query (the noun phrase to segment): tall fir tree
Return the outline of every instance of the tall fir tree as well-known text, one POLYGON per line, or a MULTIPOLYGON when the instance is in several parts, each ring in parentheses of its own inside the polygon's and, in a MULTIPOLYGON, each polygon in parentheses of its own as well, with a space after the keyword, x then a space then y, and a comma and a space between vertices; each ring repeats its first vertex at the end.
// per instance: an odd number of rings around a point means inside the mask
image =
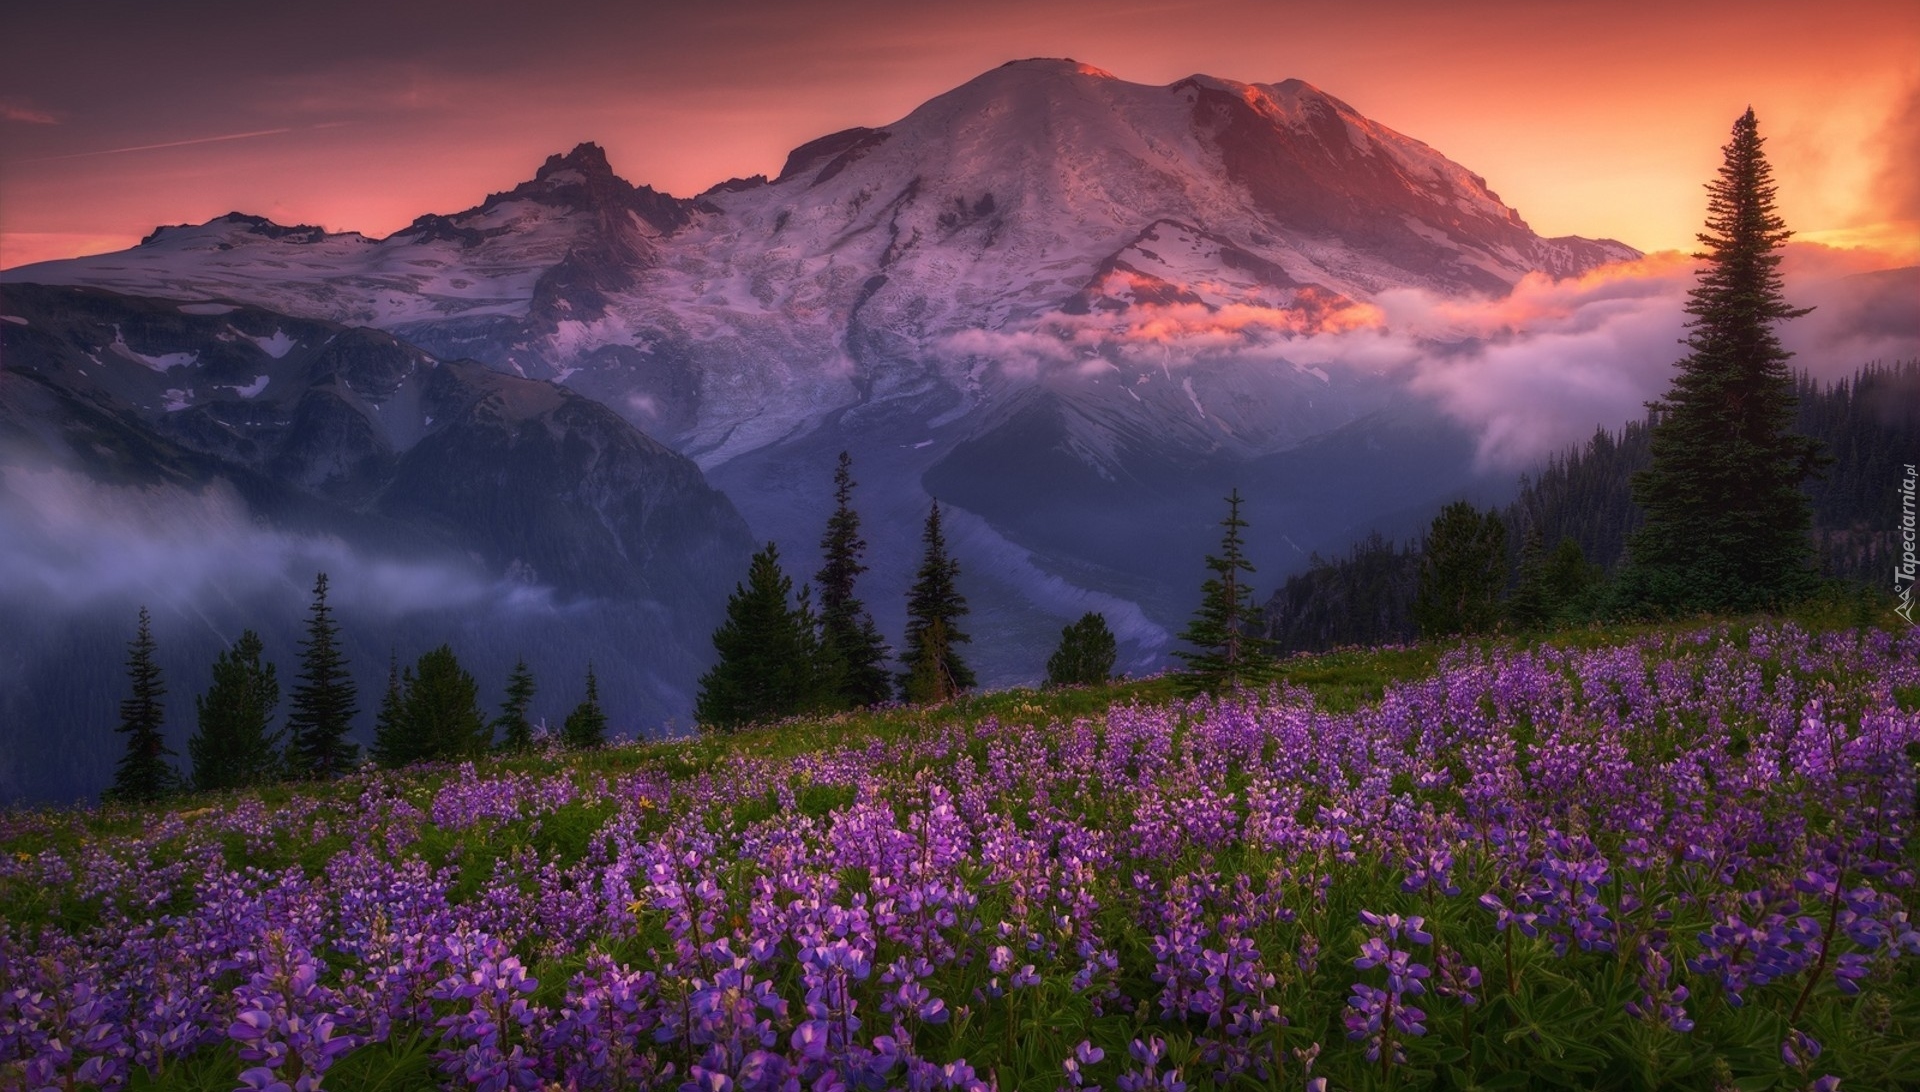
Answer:
POLYGON ((306 638, 301 643, 301 670, 289 701, 287 762, 290 774, 298 778, 328 779, 348 772, 358 761, 358 747, 345 737, 357 712, 356 689, 339 646, 339 633, 327 602, 328 578, 324 571, 316 576, 306 638))
POLYGON ((1422 636, 1431 637, 1489 632, 1497 627, 1503 612, 1501 598, 1507 579, 1505 524, 1496 511, 1481 512, 1466 500, 1448 504, 1431 524, 1423 546, 1419 583, 1412 614, 1422 636))
POLYGON ((1696 259, 1707 262, 1689 296, 1689 351, 1663 400, 1649 404, 1655 415, 1651 436, 1652 464, 1633 478, 1633 498, 1645 510, 1646 522, 1629 542, 1629 562, 1619 586, 1623 606, 1667 612, 1750 609, 1777 605, 1802 596, 1814 586, 1810 504, 1801 483, 1823 463, 1819 444, 1794 432, 1795 393, 1775 324, 1808 313, 1784 301, 1777 249, 1791 236, 1774 207, 1775 191, 1754 112, 1750 108, 1734 124, 1716 179, 1708 184, 1708 214, 1696 259))
POLYGON ((376 715, 374 739, 371 754, 377 764, 390 769, 403 767, 423 758, 423 750, 417 737, 412 733, 407 714, 407 692, 412 688, 413 676, 410 667, 403 673, 397 662, 397 655, 390 658, 389 673, 381 704, 376 715))
POLYGON ((854 484, 849 453, 842 451, 835 472, 835 508, 820 542, 826 560, 818 573, 820 637, 823 668, 839 707, 848 708, 876 705, 893 697, 892 681, 885 667, 889 651, 872 618, 853 590, 856 578, 868 568, 861 559, 868 544, 859 535, 860 517, 850 504, 854 484))
POLYGON ((1524 632, 1545 629, 1553 622, 1554 612, 1546 582, 1547 556, 1542 535, 1537 525, 1530 525, 1524 534, 1516 585, 1506 604, 1506 620, 1515 631, 1524 632))
POLYGON ((899 677, 901 696, 910 703, 923 704, 942 702, 976 685, 975 674, 959 655, 956 646, 972 640, 959 626, 959 620, 970 611, 957 586, 959 562, 948 555, 943 533, 939 505, 935 499, 923 531, 924 556, 908 599, 908 619, 902 661, 907 669, 899 677))
POLYGON ((154 658, 156 644, 151 632, 151 615, 145 606, 140 608, 136 638, 129 644, 128 673, 131 695, 121 702, 119 732, 127 736, 125 750, 116 767, 115 781, 106 794, 109 798, 132 802, 148 802, 159 798, 175 788, 178 776, 165 757, 174 753, 165 744, 163 698, 166 692, 160 669, 154 658))
POLYGON ((585 697, 565 719, 562 731, 563 742, 568 748, 577 750, 594 749, 604 745, 608 721, 600 703, 595 672, 589 662, 586 673, 585 697))
POLYGON ((720 660, 702 679, 694 713, 700 724, 725 730, 809 712, 829 702, 820 668, 821 656, 806 588, 794 599, 791 580, 780 568, 776 543, 770 542, 752 557, 746 582, 737 586, 728 603, 726 619, 712 636, 720 660))
POLYGON ((212 670, 212 682, 206 694, 196 697, 197 731, 188 741, 194 787, 201 790, 225 790, 261 784, 275 779, 281 770, 280 733, 268 729, 281 695, 274 665, 263 662, 263 642, 250 628, 216 658, 212 670))
POLYGON ((1196 651, 1177 651, 1173 654, 1188 664, 1181 681, 1187 690, 1215 692, 1256 684, 1265 679, 1272 666, 1263 641, 1249 631, 1254 623, 1251 586, 1241 578, 1256 571, 1245 555, 1241 531, 1249 525, 1239 514, 1244 500, 1235 488, 1226 499, 1229 515, 1219 524, 1224 528, 1220 553, 1206 557, 1205 566, 1211 574, 1203 583, 1201 604, 1179 639, 1195 647, 1196 651))
POLYGON ((536 692, 535 683, 523 657, 516 664, 509 678, 500 714, 493 723, 501 735, 500 748, 510 753, 524 753, 533 749, 533 726, 527 715, 531 701, 536 692))
POLYGON ((1103 615, 1095 612, 1087 612, 1076 622, 1063 628, 1060 643, 1047 662, 1047 687, 1103 684, 1110 679, 1117 656, 1117 642, 1103 615))

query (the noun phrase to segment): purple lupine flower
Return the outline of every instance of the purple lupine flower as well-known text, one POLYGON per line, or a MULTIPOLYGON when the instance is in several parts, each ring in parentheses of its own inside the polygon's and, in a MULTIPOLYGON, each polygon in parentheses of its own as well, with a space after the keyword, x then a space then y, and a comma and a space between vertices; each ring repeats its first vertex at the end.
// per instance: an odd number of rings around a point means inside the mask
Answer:
POLYGON ((1662 947, 1663 937, 1641 937, 1637 950, 1641 971, 1639 976, 1640 998, 1626 1002, 1626 1011, 1637 1018, 1654 1021, 1676 1032, 1685 1033, 1693 1030, 1694 1023, 1685 1010, 1684 1003, 1691 994, 1686 986, 1670 982, 1672 967, 1662 947))

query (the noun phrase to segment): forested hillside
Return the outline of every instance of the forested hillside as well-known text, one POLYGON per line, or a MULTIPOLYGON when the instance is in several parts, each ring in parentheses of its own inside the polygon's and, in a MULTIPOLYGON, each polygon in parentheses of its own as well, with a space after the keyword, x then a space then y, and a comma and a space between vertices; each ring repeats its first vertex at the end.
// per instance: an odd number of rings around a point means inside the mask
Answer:
MULTIPOLYGON (((1920 456, 1920 360, 1887 365, 1872 363, 1848 379, 1822 384, 1803 374, 1796 378, 1796 430, 1821 441, 1832 461, 1806 486, 1812 505, 1821 575, 1876 588, 1884 584, 1896 553, 1902 467, 1920 456)), ((1532 529, 1549 552, 1564 539, 1576 544, 1585 558, 1611 573, 1625 557, 1626 543, 1644 518, 1632 499, 1631 478, 1649 463, 1649 423, 1637 420, 1616 431, 1598 430, 1586 443, 1551 458, 1538 473, 1522 478, 1517 497, 1499 512, 1508 530, 1509 570, 1518 579, 1521 552, 1532 529)), ((1395 544, 1375 534, 1335 559, 1316 558, 1309 571, 1290 577, 1266 604, 1269 634, 1282 652, 1409 640, 1415 636, 1411 607, 1418 585, 1422 543, 1395 544)))

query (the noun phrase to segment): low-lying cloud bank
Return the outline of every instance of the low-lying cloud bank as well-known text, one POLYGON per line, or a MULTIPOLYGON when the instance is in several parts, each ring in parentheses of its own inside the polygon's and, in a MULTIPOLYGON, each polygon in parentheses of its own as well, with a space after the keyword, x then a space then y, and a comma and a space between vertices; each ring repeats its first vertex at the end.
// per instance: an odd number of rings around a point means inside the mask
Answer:
MULTIPOLYGON (((1292 307, 1173 305, 1136 305, 1120 313, 1055 318, 1028 331, 968 331, 939 346, 948 356, 990 359, 1012 378, 1095 374, 1114 369, 1277 366, 1339 368, 1397 378, 1479 435, 1479 459, 1489 469, 1521 468, 1587 437, 1597 426, 1614 427, 1643 415, 1646 402, 1662 396, 1685 349, 1687 292, 1696 284, 1694 259, 1667 251, 1562 280, 1530 275, 1502 297, 1447 297, 1415 289, 1386 290, 1372 302, 1330 306, 1313 299, 1292 307)), ((1784 344, 1797 355, 1790 365, 1826 381, 1841 378, 1870 362, 1920 358, 1920 311, 1912 303, 1920 283, 1920 268, 1887 270, 1888 258, 1876 251, 1791 242, 1782 267, 1788 301, 1815 311, 1779 327, 1784 344)))
MULTIPOLYGON (((1397 369, 1409 376, 1413 388, 1431 396, 1451 415, 1479 432, 1482 463, 1516 468, 1579 441, 1597 426, 1611 427, 1643 415, 1645 403, 1663 396, 1685 351, 1687 293, 1697 284, 1693 259, 1669 252, 1594 271, 1581 278, 1559 281, 1529 276, 1504 299, 1462 302, 1430 299, 1417 294, 1388 293, 1382 300, 1387 322, 1374 336, 1401 343, 1397 369)), ((1920 317, 1910 303, 1920 270, 1870 272, 1872 257, 1813 245, 1793 245, 1783 264, 1786 297, 1795 305, 1814 307, 1813 313, 1778 326, 1784 345, 1796 355, 1789 365, 1826 382, 1846 377, 1867 363, 1920 357, 1920 317)), ((1325 364, 1349 363, 1336 343, 1325 356, 1325 364)))
POLYGON ((0 464, 0 601, 62 611, 137 601, 190 611, 212 601, 241 602, 263 593, 304 595, 317 571, 330 575, 330 603, 366 616, 391 618, 437 610, 489 606, 511 612, 553 611, 553 596, 547 588, 492 579, 471 565, 372 556, 333 536, 292 534, 256 524, 243 500, 224 482, 197 489, 101 484, 64 467, 0 464))

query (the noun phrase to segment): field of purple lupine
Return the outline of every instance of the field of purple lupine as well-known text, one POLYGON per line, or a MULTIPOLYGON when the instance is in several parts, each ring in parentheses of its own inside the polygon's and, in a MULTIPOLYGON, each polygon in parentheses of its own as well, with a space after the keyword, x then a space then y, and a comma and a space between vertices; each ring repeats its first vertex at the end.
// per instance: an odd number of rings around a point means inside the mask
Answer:
POLYGON ((1920 1082, 1920 946, 1913 832, 1920 737, 1920 630, 1812 633, 1774 624, 1624 637, 1604 648, 1460 648, 1432 673, 1347 710, 1285 685, 1234 699, 1123 705, 1066 722, 1041 715, 784 727, 718 741, 348 778, 329 786, 199 799, 169 810, 36 811, 0 815, 0 1088, 949 1090, 1526 1088, 1887 1089, 1920 1082))

